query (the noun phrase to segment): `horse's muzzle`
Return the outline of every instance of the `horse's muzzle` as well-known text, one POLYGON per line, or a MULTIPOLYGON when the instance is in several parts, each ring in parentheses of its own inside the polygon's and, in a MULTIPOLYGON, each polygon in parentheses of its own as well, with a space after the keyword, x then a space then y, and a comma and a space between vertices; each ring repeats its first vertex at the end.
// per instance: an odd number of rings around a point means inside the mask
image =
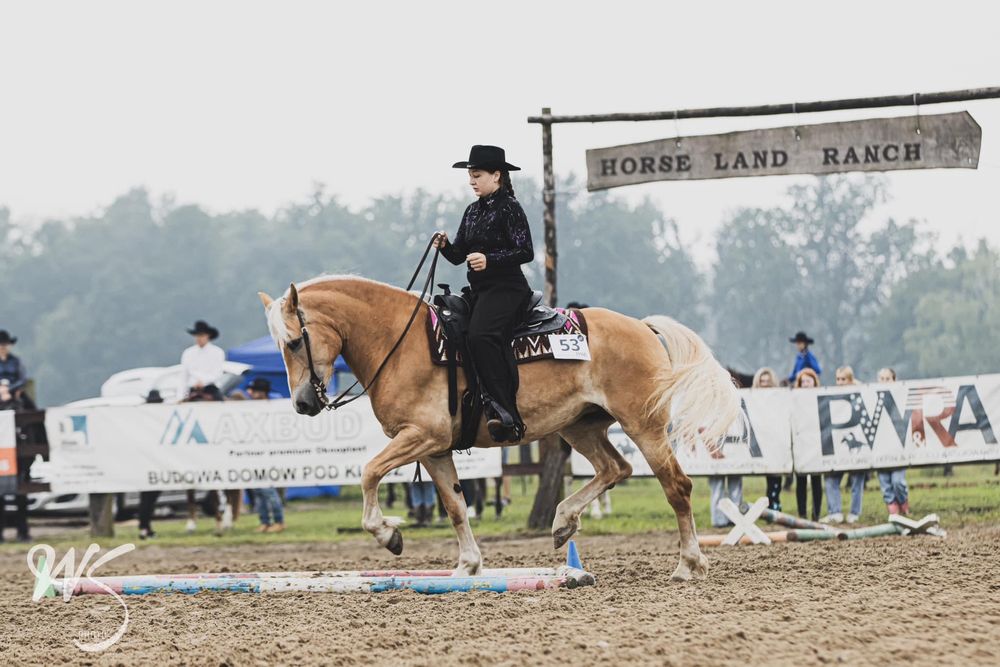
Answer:
POLYGON ((309 416, 316 416, 324 409, 311 385, 303 384, 294 392, 293 399, 293 406, 297 413, 309 416))

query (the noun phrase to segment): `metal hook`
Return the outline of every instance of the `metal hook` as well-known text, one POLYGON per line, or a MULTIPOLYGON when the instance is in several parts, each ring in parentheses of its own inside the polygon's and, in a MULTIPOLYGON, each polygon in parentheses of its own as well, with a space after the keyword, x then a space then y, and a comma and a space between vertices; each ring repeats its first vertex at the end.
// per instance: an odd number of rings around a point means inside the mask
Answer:
POLYGON ((673 113, 674 117, 675 133, 675 147, 680 148, 681 144, 681 139, 679 130, 678 117, 678 113, 676 108, 673 113))
POLYGON ((797 109, 797 103, 793 102, 792 105, 792 111, 795 116, 794 136, 796 141, 800 141, 801 137, 798 129, 799 119, 797 109))
POLYGON ((918 93, 913 93, 913 102, 915 107, 916 127, 915 131, 917 135, 921 135, 920 121, 919 110, 918 97, 918 93))

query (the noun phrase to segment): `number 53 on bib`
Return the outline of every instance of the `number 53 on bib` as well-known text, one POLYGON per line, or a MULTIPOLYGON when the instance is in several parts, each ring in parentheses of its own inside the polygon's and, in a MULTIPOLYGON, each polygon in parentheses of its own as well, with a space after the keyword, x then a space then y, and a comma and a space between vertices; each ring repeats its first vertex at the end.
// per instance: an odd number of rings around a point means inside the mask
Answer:
POLYGON ((554 358, 558 359, 591 360, 587 338, 581 334, 551 334, 548 337, 554 358))

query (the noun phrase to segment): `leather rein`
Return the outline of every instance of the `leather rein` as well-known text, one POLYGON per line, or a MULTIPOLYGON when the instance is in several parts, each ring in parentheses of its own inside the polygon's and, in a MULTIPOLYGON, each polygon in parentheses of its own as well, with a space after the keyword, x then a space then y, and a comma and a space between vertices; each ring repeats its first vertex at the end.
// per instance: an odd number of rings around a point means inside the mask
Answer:
MULTIPOLYGON (((334 410, 364 396, 374 384, 389 360, 400 346, 410 329, 426 297, 433 293, 433 281, 440 249, 436 248, 419 298, 403 331, 377 369, 368 385, 363 387, 363 391, 345 400, 346 396, 362 381, 357 378, 353 384, 331 400, 327 393, 327 386, 315 369, 309 333, 306 324, 305 315, 301 307, 296 308, 296 312, 300 328, 302 343, 305 349, 310 376, 310 383, 319 401, 323 406, 322 410, 334 410)), ((406 288, 408 293, 420 272, 437 236, 435 233, 428 244, 406 288)))

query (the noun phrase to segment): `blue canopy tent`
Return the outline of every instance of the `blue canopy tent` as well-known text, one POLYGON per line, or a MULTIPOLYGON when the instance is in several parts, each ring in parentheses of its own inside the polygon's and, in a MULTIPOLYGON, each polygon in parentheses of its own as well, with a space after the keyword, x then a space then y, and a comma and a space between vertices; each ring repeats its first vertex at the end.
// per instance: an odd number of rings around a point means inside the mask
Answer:
MULTIPOLYGON (((276 344, 270 336, 266 336, 227 350, 227 360, 247 364, 253 367, 247 374, 241 388, 245 388, 254 378, 261 377, 268 379, 271 383, 274 397, 290 397, 284 362, 276 344)), ((334 377, 328 390, 332 393, 338 391, 342 374, 351 372, 343 358, 338 356, 334 365, 334 377)))
MULTIPOLYGON (((252 367, 245 377, 240 388, 245 389, 253 379, 260 377, 268 379, 272 387, 271 398, 288 398, 290 395, 284 362, 275 342, 269 335, 227 350, 227 360, 247 364, 252 367)), ((318 486, 314 487, 289 487, 285 495, 288 500, 321 496, 339 496, 340 486, 318 486)), ((350 369, 342 357, 338 356, 334 364, 334 372, 328 391, 335 392, 339 390, 344 374, 351 374, 350 369)))

